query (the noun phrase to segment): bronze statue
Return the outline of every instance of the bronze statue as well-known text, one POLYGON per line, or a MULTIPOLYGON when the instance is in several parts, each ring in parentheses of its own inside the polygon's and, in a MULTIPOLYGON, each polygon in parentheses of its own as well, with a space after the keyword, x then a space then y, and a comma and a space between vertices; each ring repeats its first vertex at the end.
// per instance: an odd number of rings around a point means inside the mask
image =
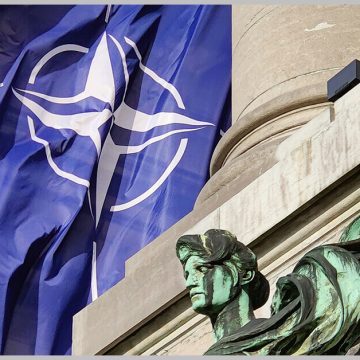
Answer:
POLYGON ((251 250, 237 240, 235 236, 225 230, 209 230, 203 235, 184 235, 177 242, 176 251, 184 269, 184 274, 194 310, 210 317, 216 341, 208 350, 205 355, 275 355, 279 354, 292 355, 344 354, 360 340, 360 241, 354 239, 359 233, 360 221, 354 221, 346 230, 341 239, 342 243, 320 246, 308 252, 298 263, 292 273, 280 278, 277 283, 271 306, 271 317, 267 319, 255 319, 254 310, 265 304, 269 295, 269 284, 263 275, 258 271, 256 256, 251 250))

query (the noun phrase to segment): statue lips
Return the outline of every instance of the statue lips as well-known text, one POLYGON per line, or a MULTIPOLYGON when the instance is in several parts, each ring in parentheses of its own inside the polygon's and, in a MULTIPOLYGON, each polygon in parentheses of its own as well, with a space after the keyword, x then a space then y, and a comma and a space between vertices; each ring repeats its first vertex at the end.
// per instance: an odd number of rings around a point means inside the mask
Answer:
POLYGON ((203 292, 197 291, 190 291, 190 297, 192 298, 199 295, 203 295, 203 292))

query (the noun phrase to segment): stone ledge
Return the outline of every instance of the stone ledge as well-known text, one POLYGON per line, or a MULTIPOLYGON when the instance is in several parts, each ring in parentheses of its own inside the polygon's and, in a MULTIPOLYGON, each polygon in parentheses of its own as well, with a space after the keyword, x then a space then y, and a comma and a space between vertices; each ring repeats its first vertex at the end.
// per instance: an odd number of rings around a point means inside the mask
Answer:
MULTIPOLYGON (((356 217, 360 215, 360 172, 358 171, 346 180, 313 203, 307 208, 290 219, 286 223, 264 238, 257 244, 253 242, 249 245, 259 258, 259 268, 270 282, 272 295, 278 277, 289 273, 301 256, 311 249, 324 243, 332 243, 337 242, 344 228, 356 217)), ((210 321, 201 315, 192 312, 189 296, 185 296, 146 324, 107 353, 111 355, 184 355, 189 354, 193 355, 202 354, 213 342, 210 321)), ((256 317, 269 317, 270 301, 256 312, 256 317)))
MULTIPOLYGON (((279 162, 232 198, 200 221, 185 230, 182 222, 182 233, 201 233, 210 228, 220 227, 229 230, 238 235, 239 240, 247 244, 251 244, 277 227, 286 219, 309 203, 336 182, 340 182, 360 164, 360 124, 358 120, 360 112, 360 87, 357 86, 335 103, 335 120, 294 149, 279 162)), ((184 295, 185 291, 181 267, 175 256, 175 243, 179 232, 177 223, 167 234, 177 235, 166 239, 162 236, 138 253, 135 260, 131 259, 124 279, 94 302, 74 316, 73 354, 78 355, 104 353, 184 295)), ((188 219, 201 217, 205 210, 189 214, 188 219)))

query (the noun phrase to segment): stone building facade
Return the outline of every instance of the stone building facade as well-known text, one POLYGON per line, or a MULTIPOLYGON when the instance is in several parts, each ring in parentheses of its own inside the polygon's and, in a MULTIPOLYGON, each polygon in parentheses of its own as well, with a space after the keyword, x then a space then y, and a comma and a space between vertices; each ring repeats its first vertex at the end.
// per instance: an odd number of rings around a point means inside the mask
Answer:
MULTIPOLYGON (((360 214, 360 84, 333 103, 327 100, 327 81, 353 60, 360 57, 360 5, 317 6, 313 5, 286 6, 282 5, 233 5, 233 63, 232 126, 219 142, 211 162, 211 178, 200 193, 193 211, 129 260, 126 264, 126 277, 114 287, 75 316, 73 327, 73 354, 141 354, 200 355, 213 343, 211 326, 207 318, 193 312, 185 287, 181 266, 175 255, 175 243, 179 236, 190 233, 201 233, 211 228, 221 228, 231 231, 257 254, 260 269, 269 280, 272 290, 279 276, 290 272, 299 258, 310 249, 320 244, 337 241, 344 227, 360 214)), ((257 311, 257 316, 268 316, 269 303, 257 311)))

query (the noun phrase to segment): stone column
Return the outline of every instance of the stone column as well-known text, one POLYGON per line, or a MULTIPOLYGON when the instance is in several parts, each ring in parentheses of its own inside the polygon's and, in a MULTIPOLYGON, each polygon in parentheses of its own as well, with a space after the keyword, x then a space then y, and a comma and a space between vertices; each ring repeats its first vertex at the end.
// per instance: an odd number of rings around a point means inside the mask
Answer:
POLYGON ((201 206, 206 200, 207 206, 214 207, 227 200, 275 164, 287 149, 277 147, 280 143, 324 109, 333 106, 327 100, 327 81, 342 68, 356 58, 360 58, 359 50, 360 46, 360 6, 352 5, 328 6, 304 5, 291 6, 277 5, 233 5, 233 35, 232 113, 233 125, 219 142, 212 159, 210 171, 211 178, 200 194, 196 206, 201 206))

